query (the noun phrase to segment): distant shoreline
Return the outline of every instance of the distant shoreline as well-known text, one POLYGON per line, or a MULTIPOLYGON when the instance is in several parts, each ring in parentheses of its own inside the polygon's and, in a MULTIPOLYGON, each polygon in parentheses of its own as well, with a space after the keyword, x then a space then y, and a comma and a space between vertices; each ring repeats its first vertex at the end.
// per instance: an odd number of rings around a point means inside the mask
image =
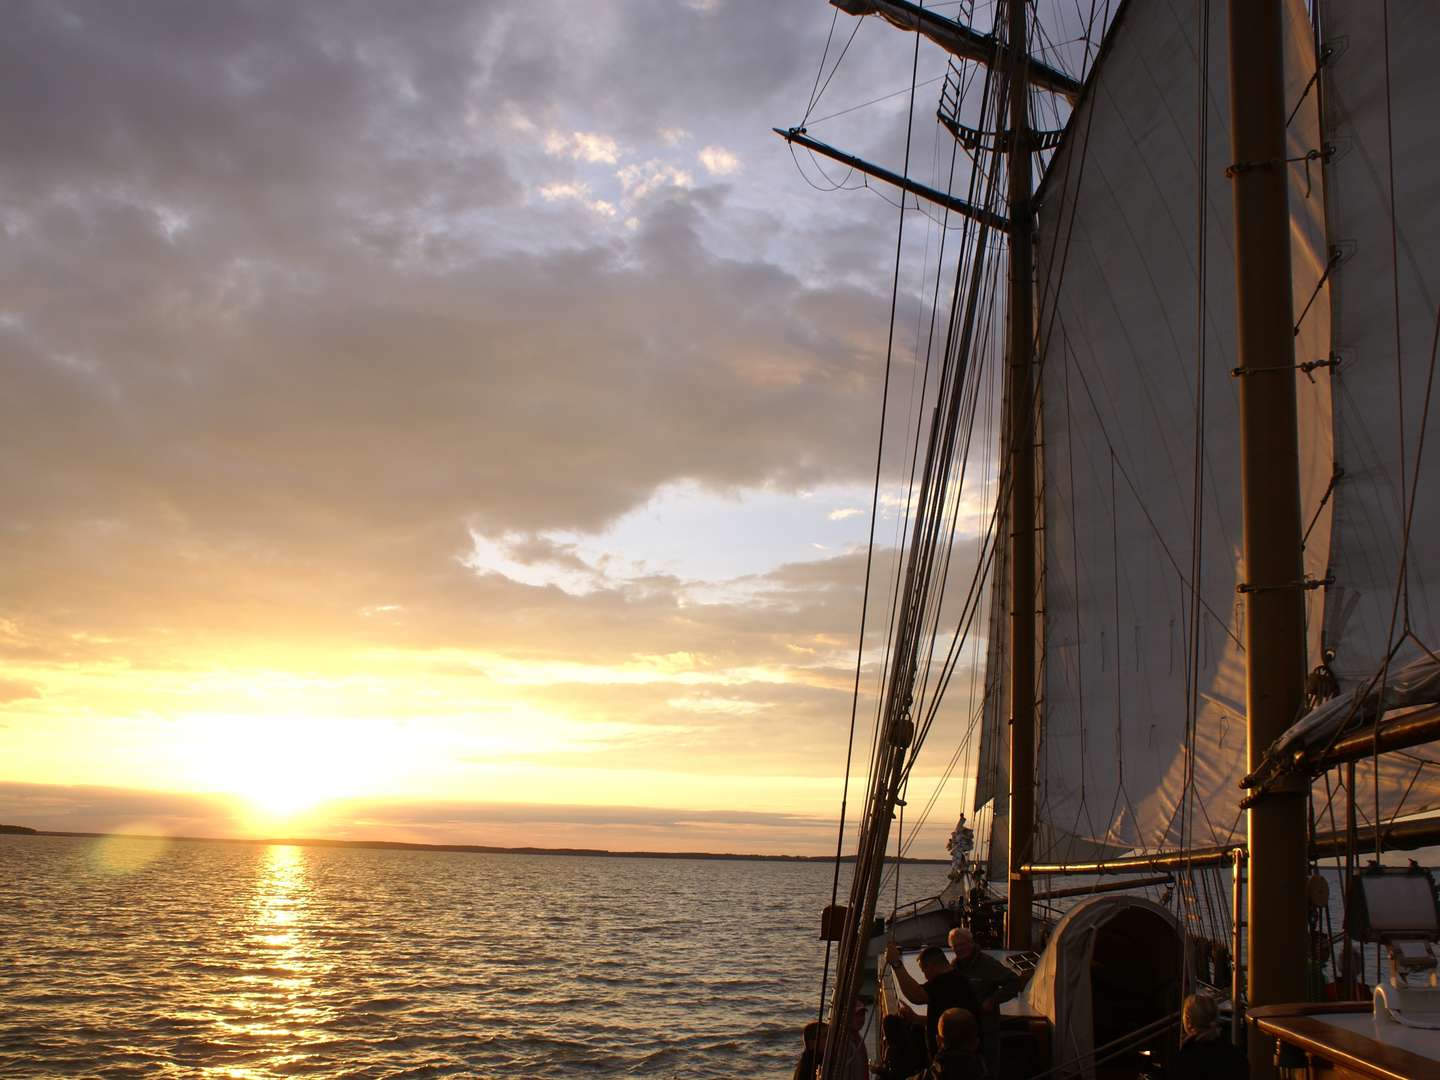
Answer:
MULTIPOLYGON (((580 848, 515 847, 456 844, 431 844, 378 840, 348 840, 305 838, 260 838, 165 836, 142 834, 37 830, 22 826, 0 825, 0 835, 50 836, 93 839, 116 838, 235 844, 275 845, 384 850, 405 850, 489 854, 722 861, 758 861, 800 863, 827 863, 835 861, 833 855, 789 855, 738 853, 628 851, 580 848)), ((898 861, 907 865, 947 865, 949 860, 904 857, 898 861)), ((841 862, 852 863, 854 856, 843 856, 841 862)))

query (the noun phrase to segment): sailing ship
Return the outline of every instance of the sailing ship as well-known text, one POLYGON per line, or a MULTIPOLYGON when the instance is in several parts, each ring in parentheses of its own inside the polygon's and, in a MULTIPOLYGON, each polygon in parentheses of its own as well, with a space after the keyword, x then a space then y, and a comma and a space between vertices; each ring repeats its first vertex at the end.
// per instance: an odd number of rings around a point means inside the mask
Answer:
MULTIPOLYGON (((777 130, 787 141, 901 190, 900 211, 942 217, 956 270, 947 314, 936 289, 937 358, 921 393, 928 430, 915 444, 905 554, 897 574, 865 807, 848 904, 832 906, 823 998, 832 1017, 847 1017, 857 996, 894 1001, 895 985, 875 969, 885 939, 920 943, 968 922, 1027 978, 1009 1026, 1043 1033, 1044 1048, 1002 1061, 1002 1075, 1145 1075, 1174 1048, 1180 994, 1206 983, 1229 994, 1237 1037, 1247 1008, 1251 1075, 1270 1075, 1277 1038, 1315 1056, 1344 1041, 1356 1075, 1440 1074, 1440 1047, 1410 1034, 1402 1066, 1370 1066, 1339 1026, 1298 1039, 1273 1012, 1307 998, 1307 974, 1329 960, 1335 997, 1364 993, 1351 935, 1386 940, 1330 921, 1321 860, 1355 893, 1364 855, 1440 842, 1440 681, 1440 430, 1435 348, 1440 340, 1440 126, 1433 117, 1440 6, 1315 0, 1134 0, 1074 7, 1085 32, 1057 50, 1041 20, 1051 5, 999 0, 989 27, 976 26, 973 2, 933 9, 907 0, 830 0, 849 16, 875 16, 952 56, 937 117, 955 140, 958 184, 930 185, 817 141, 805 125, 777 130), (974 747, 957 757, 976 774, 972 811, 980 843, 945 896, 875 926, 896 811, 965 643, 983 625, 988 661, 974 747), (999 484, 967 595, 947 602, 943 595, 986 368, 1004 367, 999 484)), ((840 1075, 840 1045, 830 1046, 821 1075, 840 1075)))

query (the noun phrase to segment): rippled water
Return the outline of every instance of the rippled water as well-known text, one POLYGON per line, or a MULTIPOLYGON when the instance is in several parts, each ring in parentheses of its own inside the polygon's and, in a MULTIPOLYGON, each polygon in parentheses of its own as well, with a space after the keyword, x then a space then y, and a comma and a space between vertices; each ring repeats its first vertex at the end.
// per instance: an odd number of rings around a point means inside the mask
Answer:
MULTIPOLYGON (((831 869, 823 864, 521 856, 151 841, 0 836, 0 1076, 542 1076, 788 1077, 798 1051, 798 1030, 815 1008, 823 947, 815 939, 819 909, 828 901, 831 869)), ((906 868, 902 894, 931 895, 943 884, 943 867, 906 868)))

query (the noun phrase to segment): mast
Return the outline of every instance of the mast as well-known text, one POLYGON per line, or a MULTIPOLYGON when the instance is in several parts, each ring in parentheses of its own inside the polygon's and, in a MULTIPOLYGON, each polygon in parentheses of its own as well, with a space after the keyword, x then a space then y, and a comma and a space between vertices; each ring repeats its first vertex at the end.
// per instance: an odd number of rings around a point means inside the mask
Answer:
POLYGON ((1031 949, 1031 908, 1034 885, 1020 870, 1031 859, 1034 827, 1035 712, 1035 434, 1033 408, 1032 184, 1027 73, 1027 2, 1011 0, 1008 6, 1009 109, 1008 170, 1009 231, 1009 311, 1007 376, 1010 496, 1008 512, 1010 551, 1010 789, 1008 851, 1008 911, 1005 942, 1010 949, 1031 949))
MULTIPOLYGON (((1296 719, 1304 702, 1305 650, 1297 420, 1286 152, 1286 104, 1284 100, 1282 0, 1228 0, 1232 161, 1230 169, 1235 219, 1244 568, 1247 737, 1247 765, 1252 771, 1261 763, 1266 747, 1296 719)), ((1269 789, 1249 807, 1248 998, 1251 1006, 1304 999, 1307 950, 1307 916, 1304 884, 1307 876, 1306 792, 1303 780, 1296 777, 1269 789)), ((1249 1051, 1252 1076, 1273 1076, 1269 1039, 1251 1028, 1249 1051)))

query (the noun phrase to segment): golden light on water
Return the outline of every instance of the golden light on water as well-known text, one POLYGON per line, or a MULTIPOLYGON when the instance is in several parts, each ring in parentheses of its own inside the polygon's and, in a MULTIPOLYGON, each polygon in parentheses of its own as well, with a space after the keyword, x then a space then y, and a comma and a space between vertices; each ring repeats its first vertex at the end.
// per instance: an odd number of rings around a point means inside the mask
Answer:
POLYGON ((143 835, 155 831, 143 821, 120 827, 116 834, 98 839, 90 850, 91 865, 103 873, 121 875, 133 873, 144 868, 165 852, 172 842, 161 836, 143 835))
MULTIPOLYGON (((269 845, 259 855, 248 925, 247 948, 252 968, 238 976, 239 991, 227 995, 228 1004, 240 1010, 239 1015, 223 1024, 230 1034, 249 1040, 293 1038, 334 1016, 319 985, 331 968, 314 945, 308 918, 311 886, 306 850, 292 845, 269 845)), ((212 1071, 212 1075, 247 1076, 248 1072, 212 1071)))

